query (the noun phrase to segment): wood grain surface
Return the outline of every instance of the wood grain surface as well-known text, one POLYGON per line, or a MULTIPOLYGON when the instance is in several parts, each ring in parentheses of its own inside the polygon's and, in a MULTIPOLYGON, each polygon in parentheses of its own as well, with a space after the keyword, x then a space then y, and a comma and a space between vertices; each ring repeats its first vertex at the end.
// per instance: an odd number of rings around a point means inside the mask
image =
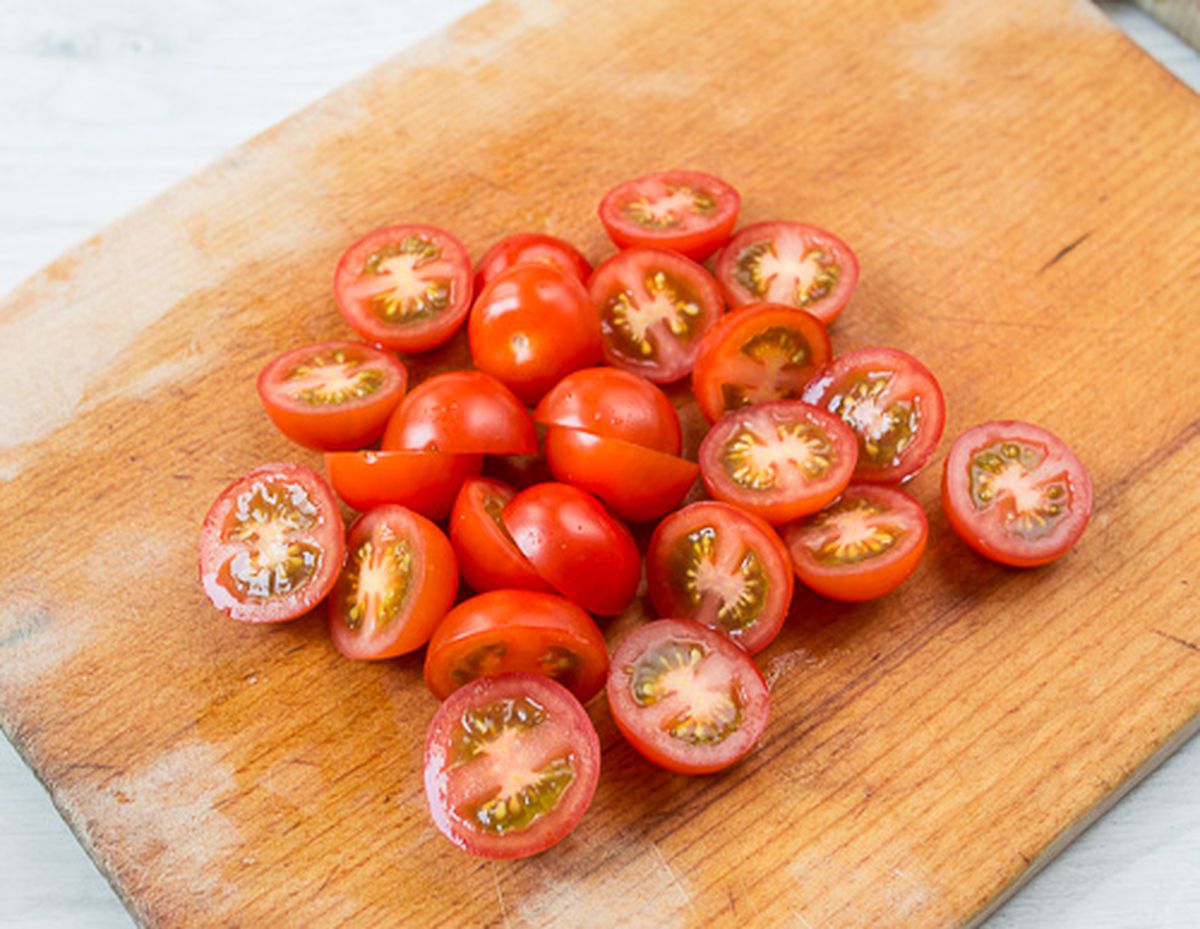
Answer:
MULTIPOLYGON (((751 23, 740 4, 651 3, 624 10, 581 2, 494 4, 255 141, 46 269, 0 305, 0 507, 7 517, 0 584, 0 720, 140 920, 157 925, 297 923, 383 925, 711 925, 944 926, 974 921, 1194 727, 1200 707, 1200 614, 1193 602, 1200 418, 1194 296, 1200 273, 1200 105, 1084 3, 878 3, 871 17, 835 17, 819 5, 760 4, 751 23), (420 745, 434 702, 420 683, 420 658, 357 666, 334 655, 318 616, 271 630, 240 628, 212 613, 194 581, 195 530, 214 493, 254 463, 297 454, 260 414, 251 381, 280 345, 344 333, 328 294, 332 262, 354 234, 391 219, 435 221, 459 231, 476 255, 499 234, 537 227, 578 240, 594 259, 607 251, 592 209, 601 192, 622 176, 665 165, 696 165, 726 176, 745 193, 745 221, 785 216, 830 226, 856 245, 864 267, 860 291, 833 331, 836 348, 899 343, 930 364, 950 397, 949 433, 1001 414, 1039 421, 1067 438, 1089 465, 1098 491, 1095 521, 1076 552, 1050 568, 1017 573, 980 561, 953 539, 936 503, 936 467, 913 483, 931 516, 932 546, 916 579, 883 602, 851 609, 800 594, 785 633, 760 659, 773 688, 774 718, 761 748, 726 775, 688 780, 649 768, 619 739, 600 700, 590 707, 605 746, 603 783, 582 826, 554 852, 523 863, 484 864, 460 855, 431 829, 420 792, 420 745), (792 41, 759 42, 761 22, 792 41)), ((640 619, 632 613, 608 627, 614 641, 640 619)))

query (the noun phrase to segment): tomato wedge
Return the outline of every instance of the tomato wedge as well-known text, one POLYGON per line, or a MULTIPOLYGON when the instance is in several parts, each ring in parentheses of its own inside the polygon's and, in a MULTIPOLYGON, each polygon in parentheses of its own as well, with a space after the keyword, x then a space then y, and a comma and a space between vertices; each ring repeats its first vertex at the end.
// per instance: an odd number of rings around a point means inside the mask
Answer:
POLYGON ((600 741, 584 709, 566 688, 547 678, 536 675, 514 673, 478 679, 456 690, 439 708, 430 724, 425 747, 424 782, 427 802, 435 827, 456 846, 474 855, 497 859, 528 857, 556 844, 572 831, 589 806, 598 781, 600 766, 600 741))
POLYGON ((435 375, 414 388, 398 407, 388 423, 383 439, 384 449, 423 449, 460 454, 533 454, 539 449, 533 420, 516 395, 496 379, 482 372, 465 370, 435 375))
POLYGON ((612 657, 607 688, 608 701, 618 729, 638 752, 655 764, 681 774, 703 774, 725 769, 746 755, 760 739, 768 720, 770 699, 767 687, 749 654, 720 633, 688 619, 663 619, 640 626, 619 645, 612 657))
POLYGON ((516 546, 502 520, 503 509, 515 494, 515 490, 503 482, 481 477, 469 477, 463 483, 454 503, 449 522, 449 535, 458 557, 462 577, 471 588, 479 593, 500 588, 513 588, 548 591, 553 589, 538 573, 516 546))
POLYGON ((681 432, 678 413, 664 392, 647 379, 616 368, 600 367, 576 371, 563 378, 541 401, 534 412, 535 421, 546 425, 569 427, 586 431, 605 438, 621 440, 672 455, 678 455, 681 447, 681 432))
POLYGON ((942 486, 943 505, 951 526, 968 545, 989 559, 1016 567, 1031 567, 1049 563, 1069 551, 1082 535, 1092 513, 1093 493, 1090 477, 1079 459, 1061 439, 1042 427, 1022 421, 1003 420, 983 423, 967 430, 956 439, 945 461, 942 486))
POLYGON ((365 511, 384 504, 396 504, 410 508, 431 519, 441 519, 447 515, 464 480, 481 472, 482 455, 455 455, 432 451, 374 451, 325 453, 325 467, 331 484, 345 503, 356 510, 365 511))
POLYGON ((408 224, 377 229, 352 244, 339 261, 334 277, 334 295, 339 310, 351 327, 370 343, 406 352, 421 352, 445 343, 465 321, 472 297, 471 265, 466 249, 451 233, 430 225, 408 224))
POLYGON ((731 235, 740 207, 740 196, 732 186, 713 175, 698 171, 675 170, 649 174, 621 183, 606 194, 599 206, 599 218, 616 247, 652 246, 678 252, 695 261, 702 261, 719 248, 731 235))
POLYGON ((203 522, 199 544, 199 569, 201 584, 213 605, 234 620, 257 623, 279 622, 297 618, 313 608, 331 591, 344 556, 343 524, 336 500, 321 477, 303 465, 274 463, 257 467, 228 485, 214 501, 203 522))
POLYGON ((475 292, 479 293, 492 279, 515 265, 525 263, 538 263, 551 265, 573 276, 584 284, 592 272, 591 264, 575 247, 565 240, 542 233, 519 233, 501 239, 488 249, 477 265, 475 273, 475 292))

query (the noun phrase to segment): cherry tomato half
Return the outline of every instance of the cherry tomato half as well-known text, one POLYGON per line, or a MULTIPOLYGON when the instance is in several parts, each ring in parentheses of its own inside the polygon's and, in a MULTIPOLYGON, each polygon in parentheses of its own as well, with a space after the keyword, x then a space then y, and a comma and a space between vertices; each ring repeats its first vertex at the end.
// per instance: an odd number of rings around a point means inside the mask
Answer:
POLYGON ((1031 567, 1051 562, 1071 549, 1081 537, 1091 515, 1093 495, 1090 477, 1079 459, 1061 439, 1039 426, 1019 421, 992 421, 975 426, 957 437, 945 461, 942 486, 943 505, 951 526, 968 545, 989 559, 1015 567, 1031 567))
POLYGON ((460 454, 534 454, 538 448, 535 425, 527 410, 513 392, 490 375, 477 371, 463 370, 436 375, 424 381, 407 395, 388 422, 382 444, 385 449, 424 449, 460 454))
POLYGON ((719 248, 731 235, 740 207, 740 197, 733 187, 715 176, 699 171, 674 170, 645 175, 622 183, 608 192, 600 203, 598 216, 616 247, 651 246, 678 252, 695 261, 702 261, 719 248))
POLYGON ((325 466, 331 484, 345 503, 356 510, 365 511, 384 504, 396 504, 410 508, 431 519, 441 519, 447 515, 463 482, 467 477, 478 474, 482 466, 482 455, 455 455, 431 451, 371 451, 326 453, 325 466))
POLYGON ((278 622, 298 618, 324 599, 334 584, 344 556, 343 523, 335 497, 321 477, 303 465, 276 463, 257 467, 228 485, 210 507, 202 526, 199 545, 199 569, 201 584, 213 605, 234 620, 246 622, 278 622))
POLYGON ((573 276, 584 284, 592 272, 592 267, 585 257, 569 242, 553 236, 541 233, 518 233, 497 241, 484 255, 477 264, 475 274, 475 292, 479 293, 493 278, 517 264, 528 263, 549 264, 573 276))
POLYGON ((616 368, 600 367, 576 371, 563 378, 539 403, 534 413, 535 421, 546 425, 569 427, 586 431, 602 437, 621 440, 672 455, 678 455, 681 447, 681 431, 677 411, 662 390, 645 378, 616 368))
POLYGON ((747 754, 759 740, 768 721, 770 700, 767 687, 749 654, 724 636, 704 625, 687 619, 663 619, 640 626, 619 645, 612 657, 607 688, 608 701, 618 729, 638 752, 657 765, 684 774, 710 773, 728 767, 747 754))
POLYGON ((547 591, 553 590, 516 546, 502 520, 503 509, 516 493, 512 487, 499 481, 481 477, 470 477, 464 481, 455 501, 449 522, 449 536, 457 554, 462 577, 471 588, 479 593, 500 588, 513 588, 547 591))

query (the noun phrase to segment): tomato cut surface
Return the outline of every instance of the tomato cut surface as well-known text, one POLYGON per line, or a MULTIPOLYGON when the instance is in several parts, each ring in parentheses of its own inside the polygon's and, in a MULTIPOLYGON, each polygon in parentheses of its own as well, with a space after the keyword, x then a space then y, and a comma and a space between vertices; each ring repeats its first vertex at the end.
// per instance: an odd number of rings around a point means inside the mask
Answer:
POLYGON ((562 239, 542 233, 519 233, 504 238, 494 244, 480 260, 476 267, 475 278, 475 292, 479 293, 493 278, 517 264, 530 263, 551 265, 573 276, 584 284, 592 272, 591 264, 574 246, 562 239))
POLYGON ((710 773, 728 767, 746 755, 760 739, 768 720, 770 699, 766 685, 750 656, 726 637, 704 625, 687 619, 663 619, 639 627, 619 645, 612 657, 606 693, 615 723, 630 744, 649 760, 672 771, 688 774, 710 773))
POLYGON ((717 259, 716 274, 728 301, 734 307, 757 302, 769 302, 804 309, 827 325, 843 311, 857 284, 859 272, 858 260, 848 245, 832 233, 814 226, 797 222, 775 221, 755 224, 742 229, 730 240, 717 259))
POLYGON ((463 601, 445 616, 430 641, 425 664, 425 680, 434 696, 442 700, 471 680, 512 672, 537 674, 553 679, 569 689, 581 701, 587 701, 604 686, 608 668, 608 653, 604 638, 592 618, 577 605, 557 595, 524 590, 496 590, 463 601))
POLYGON ((589 293, 599 313, 605 361, 657 383, 670 383, 690 373, 702 337, 715 323, 725 308, 716 281, 704 268, 679 254, 653 248, 632 248, 611 257, 596 269, 589 284, 589 293))
POLYGON ((466 370, 435 375, 414 388, 398 407, 388 423, 383 439, 384 449, 423 449, 461 454, 534 454, 538 448, 535 426, 529 413, 514 393, 496 379, 482 372, 466 370))
POLYGON ((838 417, 802 401, 778 401, 730 411, 717 422, 702 442, 699 454, 702 478, 711 496, 745 509, 772 524, 780 524, 821 509, 846 487, 854 471, 857 454, 855 436, 838 417))
POLYGON ((941 438, 945 419, 945 402, 941 389, 932 373, 914 357, 898 349, 879 347, 852 351, 838 357, 815 374, 802 394, 805 401, 824 408, 840 417, 857 436, 858 460, 854 480, 886 483, 907 481, 925 465, 941 438))
POLYGON ((951 526, 968 545, 991 560, 1018 567, 1030 567, 1048 563, 1069 551, 1083 534, 1092 510, 1093 495, 1090 477, 1079 459, 1061 439, 1037 425, 1019 421, 992 421, 970 428, 956 439, 945 461, 942 485, 943 504, 951 526))
POLYGON ((647 379, 616 368, 601 367, 580 370, 567 375, 541 400, 534 413, 535 420, 542 424, 580 429, 605 438, 621 440, 672 455, 678 455, 681 447, 681 431, 677 411, 663 391, 647 379))
POLYGON ((584 709, 568 690, 545 676, 513 673, 477 679, 456 690, 438 709, 430 725, 425 746, 424 780, 427 803, 435 826, 451 843, 472 854, 496 859, 528 857, 553 845, 569 834, 589 807, 600 773, 600 747, 598 737, 584 709))
POLYGON ((449 522, 449 534, 457 555, 462 577, 473 590, 481 592, 502 588, 513 588, 550 591, 551 587, 538 573, 516 546, 502 520, 503 509, 516 493, 512 487, 500 481, 472 476, 464 481, 454 503, 449 522))
POLYGON ((321 477, 302 465, 275 463, 255 468, 226 487, 211 506, 202 525, 199 546, 199 569, 202 586, 213 605, 234 620, 249 622, 277 622, 297 618, 316 606, 329 593, 340 570, 344 554, 343 525, 335 498, 321 477))
POLYGON ((762 650, 778 635, 788 612, 795 583, 788 551, 770 524, 723 502, 696 502, 668 516, 657 526, 650 543, 646 567, 651 599, 659 616, 693 619, 725 635, 752 654, 762 650))
POLYGON ((418 352, 433 348, 447 341, 465 320, 473 296, 470 258, 460 241, 447 231, 429 225, 409 224, 378 229, 353 243, 341 258, 335 272, 334 291, 337 306, 349 325, 369 342, 401 351, 418 352))
POLYGON ((723 317, 702 339, 696 359, 692 380, 693 391, 701 410, 711 422, 730 410, 774 400, 799 399, 811 376, 832 357, 830 343, 824 327, 815 317, 804 311, 775 304, 752 304, 736 310, 723 317))
POLYGON ((326 453, 325 466, 331 484, 345 503, 356 510, 363 511, 385 504, 396 504, 410 508, 432 519, 441 519, 447 515, 463 482, 467 477, 478 474, 482 466, 482 455, 456 455, 432 451, 371 451, 326 453))
POLYGON ((713 175, 697 171, 676 170, 649 174, 621 183, 606 194, 599 206, 600 219, 613 242, 620 248, 651 246, 678 252, 695 261, 703 261, 727 240, 736 222, 740 206, 740 196, 732 186, 713 175))
POLYGON ((914 572, 925 549, 928 532, 927 519, 921 506, 913 497, 897 488, 871 484, 850 484, 834 503, 819 512, 782 527, 781 531, 788 547, 797 576, 809 588, 829 598, 853 602, 873 599, 894 590, 914 572))

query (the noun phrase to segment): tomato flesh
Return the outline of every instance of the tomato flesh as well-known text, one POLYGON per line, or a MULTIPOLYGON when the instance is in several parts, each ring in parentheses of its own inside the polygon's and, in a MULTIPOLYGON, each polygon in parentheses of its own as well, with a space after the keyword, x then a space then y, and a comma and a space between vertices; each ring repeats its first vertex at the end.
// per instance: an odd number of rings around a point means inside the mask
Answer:
POLYGON ((387 424, 382 443, 385 449, 433 450, 459 454, 534 454, 538 446, 534 423, 528 412, 514 393, 493 377, 479 371, 456 371, 433 376, 414 388, 399 406, 387 424))
POLYGON ((647 379, 616 368, 599 367, 583 369, 569 374, 544 396, 534 412, 535 421, 546 425, 568 427, 586 431, 605 438, 620 440, 677 456, 681 447, 681 430, 677 411, 663 391, 647 379))
POLYGON ((479 593, 502 588, 550 591, 551 587, 538 573, 516 546, 502 520, 503 509, 516 493, 512 487, 500 481, 479 477, 471 477, 464 481, 453 506, 449 523, 449 535, 458 557, 462 577, 471 588, 479 593))
POLYGON ((590 263, 574 246, 562 239, 542 233, 519 233, 504 238, 494 244, 480 260, 476 267, 475 278, 475 292, 479 293, 492 279, 515 265, 525 263, 538 263, 551 265, 573 276, 582 283, 586 282, 592 271, 590 263))
POLYGON ((386 504, 396 504, 410 508, 431 519, 442 519, 448 514, 465 479, 480 472, 482 465, 482 455, 456 455, 433 451, 383 450, 373 451, 325 453, 325 467, 331 484, 345 503, 356 510, 364 511, 386 504))
POLYGON ((678 252, 695 261, 703 261, 727 240, 735 224, 740 206, 740 197, 733 187, 713 175, 697 171, 668 171, 646 175, 624 182, 608 192, 599 206, 600 219, 613 242, 620 248, 651 246, 678 252))

